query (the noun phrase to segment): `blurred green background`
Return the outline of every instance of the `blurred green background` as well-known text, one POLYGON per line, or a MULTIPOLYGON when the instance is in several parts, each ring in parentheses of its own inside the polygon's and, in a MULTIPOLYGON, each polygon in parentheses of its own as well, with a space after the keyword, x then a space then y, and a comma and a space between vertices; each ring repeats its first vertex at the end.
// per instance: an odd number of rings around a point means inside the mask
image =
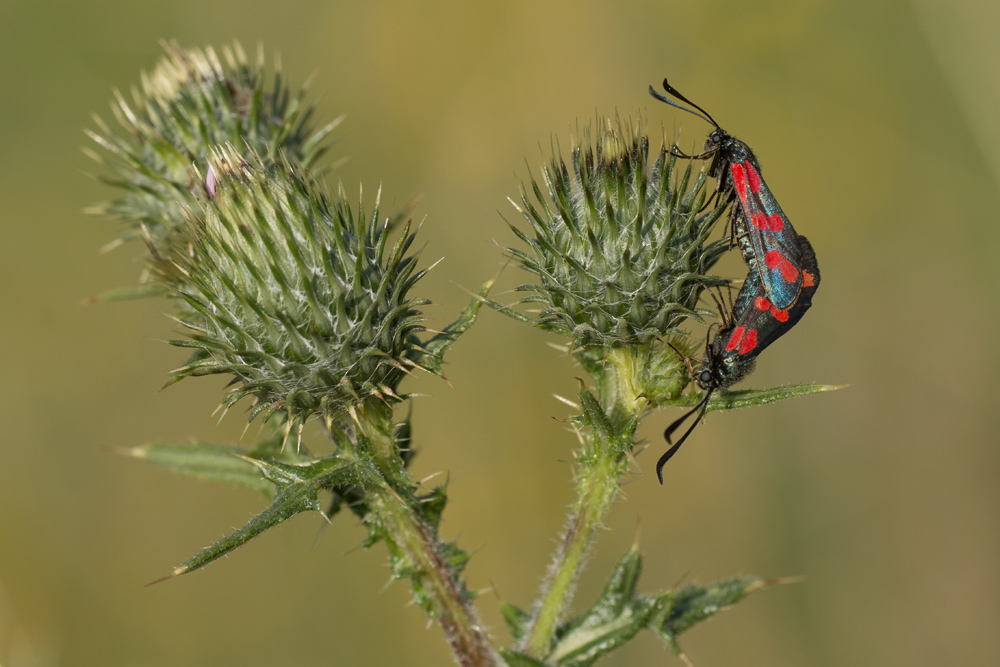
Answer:
MULTIPOLYGON (((212 420, 223 382, 205 379, 157 391, 185 354, 158 341, 173 331, 158 302, 81 306, 89 295, 134 282, 142 263, 137 245, 100 255, 119 227, 80 210, 114 194, 82 174, 95 168, 79 151, 93 111, 107 118, 111 87, 127 88, 160 57, 159 38, 200 46, 232 40, 279 50, 295 85, 314 72, 324 118, 348 113, 332 155, 351 158, 333 177, 399 205, 418 196, 426 261, 446 258, 422 284, 434 317, 447 322, 468 299, 463 291, 495 273, 512 237, 496 211, 514 219, 507 201, 555 137, 566 146, 569 127, 600 114, 648 115, 652 133, 682 127, 681 145, 701 144, 707 125, 649 99, 645 88, 666 76, 756 150, 784 210, 817 249, 824 281, 809 317, 764 355, 748 387, 799 382, 852 383, 850 390, 710 417, 669 467, 664 488, 651 473, 663 429, 679 412, 659 411, 639 431, 653 447, 638 458, 643 469, 612 514, 576 600, 588 602, 641 523, 646 590, 746 573, 807 576, 807 583, 767 590, 682 638, 696 665, 994 665, 1000 609, 1000 459, 995 384, 998 370, 996 266, 1000 164, 1000 9, 988 0, 792 2, 401 2, 2 2, 0 6, 0 347, 6 435, 0 443, 0 663, 5 667, 111 665, 450 665, 440 634, 408 600, 407 583, 390 585, 384 549, 357 550, 364 533, 352 518, 340 516, 314 548, 319 517, 302 516, 201 572, 149 588, 142 587, 264 506, 252 492, 202 484, 115 455, 107 450, 162 439, 236 440, 244 427, 240 415, 212 420)), ((574 395, 578 369, 546 345, 547 337, 488 312, 451 353, 448 385, 424 377, 403 387, 430 395, 415 404, 416 476, 447 470, 453 483, 443 533, 476 552, 468 571, 486 623, 505 639, 493 591, 521 605, 533 600, 569 500, 571 437, 554 418, 567 413, 551 394, 574 395)), ((680 664, 652 635, 640 636, 603 665, 680 664)), ((736 277, 744 269, 735 255, 720 270, 736 277)), ((502 279, 507 289, 524 278, 511 268, 502 279)))

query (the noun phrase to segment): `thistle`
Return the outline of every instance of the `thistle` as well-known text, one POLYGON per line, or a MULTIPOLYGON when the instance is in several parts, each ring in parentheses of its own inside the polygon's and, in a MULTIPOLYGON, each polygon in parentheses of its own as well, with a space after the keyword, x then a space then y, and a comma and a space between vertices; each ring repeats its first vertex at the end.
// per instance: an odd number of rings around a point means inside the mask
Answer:
MULTIPOLYGON (((692 348, 682 324, 712 315, 698 303, 704 287, 727 283, 710 272, 729 244, 727 239, 708 240, 727 203, 708 208, 707 174, 687 162, 683 172, 666 141, 651 161, 647 136, 639 126, 615 118, 573 138, 568 164, 557 153, 516 205, 531 231, 513 230, 526 246, 509 252, 537 280, 519 288, 531 313, 490 301, 488 280, 457 319, 437 333, 425 330, 419 309, 429 301, 409 294, 420 278, 411 226, 380 217, 378 197, 371 212, 349 206, 343 188, 328 193, 309 172, 332 125, 313 131, 301 92, 291 97, 276 73, 269 93, 261 60, 251 68, 238 45, 224 51, 225 67, 212 50, 182 50, 171 42, 167 57, 144 82, 133 109, 118 96, 117 112, 127 134, 91 135, 112 154, 107 162, 118 174, 108 182, 128 192, 101 210, 128 221, 151 249, 151 285, 173 297, 188 336, 171 342, 194 352, 170 379, 219 374, 234 377, 222 404, 228 409, 248 397, 250 420, 273 418, 286 427, 250 448, 193 443, 157 443, 131 449, 126 453, 183 473, 262 491, 269 505, 246 524, 176 567, 167 578, 202 568, 298 513, 322 511, 328 521, 345 506, 370 530, 364 546, 385 543, 393 577, 409 579, 414 602, 440 626, 458 664, 473 667, 586 667, 647 629, 680 655, 679 634, 769 583, 754 576, 646 594, 636 588, 643 563, 637 543, 622 556, 595 603, 567 619, 568 604, 596 533, 616 497, 633 458, 638 423, 655 406, 691 404, 689 368, 681 356, 692 348), (412 434, 409 419, 396 423, 393 407, 405 397, 399 383, 415 368, 441 375, 444 353, 475 321, 483 303, 522 321, 565 336, 569 351, 592 379, 579 393, 578 414, 568 420, 581 446, 574 459, 577 496, 538 601, 525 611, 504 601, 501 610, 517 646, 497 649, 481 623, 462 570, 471 555, 439 536, 439 527, 448 498, 446 485, 430 488, 410 476, 412 434), (312 416, 323 420, 333 453, 315 457, 307 448, 284 445, 312 416)), ((831 388, 807 386, 719 394, 704 402, 707 411, 763 403, 831 388)))
POLYGON ((342 190, 333 199, 317 190, 299 169, 286 163, 269 165, 257 155, 245 159, 230 147, 214 150, 209 165, 214 196, 207 200, 200 215, 190 213, 184 237, 190 250, 156 275, 159 281, 172 289, 195 315, 181 321, 192 332, 189 338, 171 343, 197 351, 189 362, 174 372, 173 381, 192 376, 232 374, 236 385, 223 401, 227 409, 246 396, 255 397, 249 420, 261 415, 267 418, 280 409, 287 417, 289 431, 317 413, 327 421, 339 419, 373 399, 389 404, 400 400, 397 384, 410 369, 420 366, 421 350, 414 334, 422 330, 419 309, 427 300, 407 297, 409 290, 425 273, 416 269, 416 256, 406 254, 414 239, 407 222, 395 244, 389 247, 390 229, 379 221, 378 200, 370 216, 351 209, 342 190))
POLYGON ((171 256, 178 232, 184 225, 184 208, 197 209, 205 193, 205 183, 197 177, 197 172, 205 173, 210 153, 217 145, 229 143, 255 154, 268 164, 280 159, 308 170, 329 147, 325 141, 340 119, 317 129, 313 120, 314 106, 305 104, 307 85, 291 93, 277 63, 271 76, 267 76, 262 46, 253 65, 238 42, 223 48, 221 59, 214 49, 182 48, 174 41, 161 43, 166 53, 151 73, 142 73, 141 88, 133 88, 131 104, 117 90, 111 106, 121 131, 113 131, 100 117, 93 117, 99 131, 87 133, 104 151, 87 153, 115 174, 100 179, 125 193, 111 202, 93 207, 90 212, 108 215, 126 222, 129 228, 115 244, 134 238, 146 239, 155 255, 171 256))
POLYGON ((521 204, 514 205, 529 224, 534 238, 512 225, 512 229, 528 248, 508 250, 524 269, 538 276, 538 282, 517 288, 530 294, 519 301, 540 306, 533 324, 569 337, 574 350, 593 348, 606 349, 649 344, 667 335, 683 333, 677 327, 687 317, 699 318, 697 302, 703 286, 721 283, 707 273, 729 246, 725 241, 708 242, 708 237, 725 207, 718 206, 704 214, 706 172, 702 171, 688 188, 692 170, 690 161, 678 183, 674 183, 676 159, 664 142, 653 163, 649 161, 649 139, 636 125, 616 119, 599 119, 595 138, 589 128, 572 139, 569 164, 556 154, 542 170, 544 195, 537 179, 530 178, 535 203, 522 187, 521 204))
POLYGON ((329 519, 346 504, 369 528, 368 547, 383 541, 388 549, 393 577, 410 579, 415 602, 440 623, 455 653, 475 665, 494 665, 495 652, 486 640, 461 573, 469 554, 438 537, 438 526, 448 497, 444 486, 425 491, 405 470, 413 454, 409 444, 409 422, 393 428, 393 405, 402 399, 397 384, 415 367, 439 374, 444 351, 473 323, 481 303, 474 301, 454 323, 422 342, 416 335, 424 330, 418 308, 429 301, 407 295, 425 272, 416 268, 416 254, 407 254, 414 240, 409 221, 398 230, 379 216, 378 199, 371 214, 352 210, 342 189, 329 196, 302 169, 285 162, 270 163, 255 155, 244 157, 229 145, 212 151, 205 180, 206 200, 199 211, 188 211, 182 235, 185 252, 154 264, 154 278, 186 306, 190 316, 180 321, 192 334, 172 344, 196 351, 170 382, 193 376, 219 374, 234 375, 233 388, 222 401, 227 409, 246 396, 254 400, 248 419, 278 414, 285 424, 284 438, 260 445, 239 458, 245 464, 238 472, 230 449, 195 446, 156 445, 129 452, 189 473, 262 488, 272 504, 243 527, 177 566, 167 579, 205 566, 297 513, 322 510, 320 492, 333 494, 325 514, 329 519), (300 447, 287 451, 283 444, 295 430, 301 445, 303 423, 315 414, 323 420, 335 449, 331 455, 317 459, 300 447))
MULTIPOLYGON (((516 288, 526 294, 515 304, 534 306, 534 311, 524 311, 489 300, 491 307, 528 324, 566 337, 566 347, 592 379, 592 387, 581 387, 578 402, 562 399, 580 411, 570 421, 581 445, 574 456, 577 495, 540 596, 530 611, 514 610, 506 614, 519 641, 517 650, 502 653, 510 664, 585 664, 648 626, 659 634, 680 655, 675 639, 644 620, 657 617, 655 601, 617 608, 615 614, 630 615, 627 633, 616 634, 600 600, 589 613, 568 621, 563 619, 597 531, 617 497, 636 448, 634 436, 641 419, 654 407, 692 402, 683 392, 692 383, 687 358, 695 347, 681 325, 690 320, 701 322, 713 312, 698 305, 705 288, 729 283, 709 272, 730 245, 728 238, 709 240, 715 225, 729 206, 724 199, 709 209, 711 188, 706 188, 707 168, 695 172, 691 159, 678 171, 676 149, 664 141, 651 162, 648 137, 640 125, 618 119, 599 119, 593 132, 588 128, 572 138, 568 163, 555 148, 549 164, 542 167, 541 179, 530 178, 530 195, 522 185, 520 203, 513 204, 530 227, 530 233, 507 223, 527 248, 510 248, 509 253, 523 269, 535 275, 536 282, 516 288), (607 623, 609 632, 573 638, 573 633, 593 622, 607 623)), ((810 386, 791 388, 770 399, 767 392, 745 392, 746 405, 829 389, 810 386)), ((729 395, 705 402, 706 409, 736 407, 729 395)), ((611 598, 620 604, 622 582, 611 598)), ((627 587, 635 585, 636 570, 627 587)))

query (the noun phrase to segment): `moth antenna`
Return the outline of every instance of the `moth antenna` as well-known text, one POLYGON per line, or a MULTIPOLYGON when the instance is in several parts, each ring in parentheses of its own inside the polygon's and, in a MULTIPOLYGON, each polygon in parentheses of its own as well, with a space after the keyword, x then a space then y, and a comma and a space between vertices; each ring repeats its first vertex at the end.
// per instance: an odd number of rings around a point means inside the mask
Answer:
MULTIPOLYGON (((657 93, 651 84, 649 87, 649 93, 656 99, 667 104, 692 114, 714 125, 718 128, 718 126, 714 121, 707 117, 672 101, 658 92, 657 93)), ((679 155, 678 155, 678 157, 684 157, 679 155)))
POLYGON ((695 412, 700 410, 699 415, 676 444, 674 444, 658 460, 656 466, 656 474, 661 485, 663 484, 662 469, 667 462, 678 450, 701 420, 707 410, 707 406, 713 390, 710 390, 702 401, 693 408, 671 424, 664 432, 664 436, 668 443, 671 443, 671 435, 687 418, 695 412))
MULTIPOLYGON (((667 82, 669 81, 665 77, 662 84, 667 93, 701 111, 704 116, 701 116, 718 129, 721 129, 719 125, 709 113, 683 95, 667 82)), ((675 104, 673 105, 679 108, 685 108, 675 104)), ((694 113, 693 111, 688 110, 689 112, 694 113)), ((694 115, 700 115, 695 113, 694 115)))

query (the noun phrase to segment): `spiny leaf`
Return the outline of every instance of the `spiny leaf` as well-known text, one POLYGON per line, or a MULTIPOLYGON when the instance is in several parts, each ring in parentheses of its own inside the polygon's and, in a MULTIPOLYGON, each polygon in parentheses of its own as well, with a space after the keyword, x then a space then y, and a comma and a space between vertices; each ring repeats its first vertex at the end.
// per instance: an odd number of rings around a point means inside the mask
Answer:
MULTIPOLYGON (((649 628, 664 640, 677 655, 683 654, 675 638, 692 626, 730 607, 754 591, 763 588, 768 582, 757 577, 737 577, 707 586, 691 585, 677 591, 668 591, 652 596, 639 595, 634 591, 641 572, 642 559, 637 545, 633 545, 617 563, 602 593, 592 607, 576 618, 562 625, 555 633, 555 642, 543 664, 564 667, 588 667, 600 658, 626 643, 644 628, 649 628)), ((508 624, 519 622, 518 611, 504 610, 508 624)))
POLYGON ((580 401, 582 416, 585 420, 586 424, 595 428, 600 434, 606 438, 613 437, 615 431, 611 423, 608 419, 600 403, 586 387, 582 387, 580 393, 580 401))
POLYGON ((601 595, 591 608, 559 629, 556 634, 556 642, 546 662, 564 667, 584 667, 593 664, 596 660, 627 642, 646 626, 651 615, 659 608, 658 600, 635 595, 635 586, 641 571, 642 559, 637 545, 633 545, 617 563, 601 595))
POLYGON ((252 463, 242 458, 246 450, 236 446, 217 445, 199 442, 177 443, 161 442, 120 450, 121 453, 149 462, 177 473, 191 476, 201 479, 238 485, 254 489, 263 493, 270 498, 273 494, 274 486, 262 477, 260 470, 252 463))
POLYGON ((371 481, 376 473, 372 473, 370 468, 352 461, 343 461, 337 454, 305 464, 291 464, 275 460, 247 459, 260 470, 264 477, 281 489, 305 485, 313 486, 318 489, 330 489, 345 484, 358 484, 371 481))
POLYGON ((499 650, 502 657, 509 667, 548 667, 545 663, 508 649, 504 648, 500 648, 499 650))
POLYGON ((597 621, 613 617, 620 614, 627 602, 633 597, 636 585, 642 569, 642 557, 638 546, 635 542, 616 565, 601 595, 588 614, 589 617, 597 621))
POLYGON ((333 456, 306 466, 293 466, 279 463, 245 459, 261 470, 265 476, 277 486, 278 490, 271 505, 240 529, 205 549, 179 566, 169 575, 154 583, 196 570, 243 545, 266 530, 301 512, 322 510, 318 495, 319 489, 336 487, 347 484, 359 484, 374 479, 377 474, 369 469, 366 465, 355 461, 342 461, 333 456))
POLYGON ((526 631, 531 618, 530 614, 511 603, 501 600, 500 605, 500 611, 514 640, 519 643, 526 631))
POLYGON ((673 603, 669 610, 650 624, 650 628, 655 632, 679 655, 680 649, 676 642, 676 637, 694 625, 711 617, 727 609, 743 599, 751 593, 765 587, 768 583, 759 577, 749 576, 747 577, 736 577, 706 586, 696 585, 688 585, 673 594, 673 603))
MULTIPOLYGON (((802 385, 789 385, 757 390, 721 391, 715 393, 709 401, 707 411, 727 410, 759 405, 764 405, 790 398, 833 391, 846 388, 850 385, 836 385, 804 384, 802 385)), ((692 392, 675 401, 671 401, 660 403, 664 406, 693 407, 703 398, 703 394, 692 392)))
MULTIPOLYGON (((309 456, 305 450, 287 445, 284 427, 278 424, 271 436, 257 443, 245 454, 250 458, 260 460, 274 460, 292 464, 306 464, 316 460, 309 456)), ((268 427, 273 426, 269 423, 268 427)))
POLYGON ((118 302, 135 300, 166 295, 168 291, 164 286, 157 284, 148 284, 135 287, 114 289, 105 291, 88 300, 88 303, 107 302, 118 302))
POLYGON ((483 298, 482 303, 500 313, 525 324, 535 326, 543 330, 555 332, 562 331, 560 327, 543 321, 534 319, 498 302, 483 298))
POLYGON ((559 640, 548 658, 548 662, 564 667, 587 667, 605 655, 625 644, 647 625, 649 618, 656 607, 653 601, 645 598, 636 598, 629 601, 622 609, 620 614, 599 624, 582 626, 559 640))
POLYGON ((416 454, 416 450, 412 446, 412 422, 411 418, 412 412, 412 400, 410 403, 410 412, 404 420, 398 423, 395 429, 394 436, 396 447, 405 466, 408 466, 416 454))
POLYGON ((448 325, 444 330, 423 343, 421 352, 414 350, 412 354, 412 360, 425 369, 441 376, 443 372, 441 363, 444 355, 451 345, 475 323, 480 309, 495 282, 496 276, 485 283, 478 289, 473 298, 456 320, 448 325))
POLYGON ((430 492, 424 495, 418 496, 421 517, 436 530, 439 528, 443 513, 448 501, 446 486, 442 485, 433 488, 430 492))

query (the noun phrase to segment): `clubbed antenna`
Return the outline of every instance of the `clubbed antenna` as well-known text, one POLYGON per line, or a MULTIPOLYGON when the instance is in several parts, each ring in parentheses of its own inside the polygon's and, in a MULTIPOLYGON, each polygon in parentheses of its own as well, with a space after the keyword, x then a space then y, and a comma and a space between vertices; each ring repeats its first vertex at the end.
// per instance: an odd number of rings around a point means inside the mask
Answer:
POLYGON ((669 84, 667 79, 664 78, 662 85, 669 94, 699 110, 702 114, 693 111, 674 102, 655 91, 651 84, 649 87, 649 93, 658 100, 694 115, 705 120, 717 128, 721 126, 714 120, 708 112, 692 102, 669 84))

